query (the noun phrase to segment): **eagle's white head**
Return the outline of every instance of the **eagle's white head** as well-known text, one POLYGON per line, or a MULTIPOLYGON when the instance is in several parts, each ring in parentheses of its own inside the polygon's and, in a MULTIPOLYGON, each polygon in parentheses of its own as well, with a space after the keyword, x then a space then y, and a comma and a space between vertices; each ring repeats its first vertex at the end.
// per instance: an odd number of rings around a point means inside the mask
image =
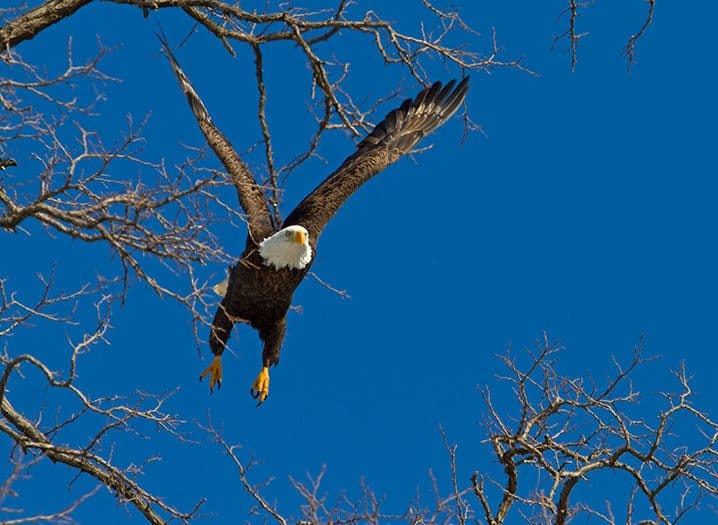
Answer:
POLYGON ((304 227, 297 225, 292 225, 277 232, 259 243, 259 252, 267 266, 272 266, 278 270, 285 267, 293 269, 304 269, 310 262, 312 258, 312 250, 309 244, 309 233, 304 227))

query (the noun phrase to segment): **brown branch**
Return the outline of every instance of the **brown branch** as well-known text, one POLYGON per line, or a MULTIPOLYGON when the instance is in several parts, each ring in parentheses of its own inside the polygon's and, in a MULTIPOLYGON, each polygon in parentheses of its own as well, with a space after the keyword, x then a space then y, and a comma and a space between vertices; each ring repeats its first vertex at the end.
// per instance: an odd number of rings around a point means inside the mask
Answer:
POLYGON ((638 41, 644 34, 652 22, 653 20, 655 4, 655 0, 645 0, 645 2, 649 4, 648 10, 645 21, 637 33, 631 36, 623 52, 627 57, 627 72, 631 72, 631 68, 635 61, 635 48, 638 41))
POLYGON ((287 525, 288 521, 280 514, 276 507, 267 501, 261 493, 261 489, 269 483, 268 481, 260 485, 253 484, 249 481, 248 474, 251 469, 256 466, 255 462, 251 461, 245 465, 238 457, 237 452, 241 447, 240 445, 231 445, 226 442, 220 432, 216 430, 210 420, 207 427, 200 426, 203 430, 207 431, 213 439, 224 451, 231 459, 232 463, 236 466, 238 475, 241 483, 244 489, 266 515, 272 518, 281 525, 287 525))
POLYGON ((440 432, 443 444, 449 455, 449 467, 451 475, 451 487, 452 493, 450 497, 439 501, 437 505, 437 510, 441 510, 447 507, 448 503, 453 502, 456 507, 454 513, 460 525, 465 525, 470 516, 470 511, 468 506, 464 499, 464 495, 470 491, 470 489, 460 489, 458 480, 457 467, 457 445, 450 445, 444 429, 440 427, 440 432))
POLYGON ((88 4, 93 0, 47 0, 47 1, 28 11, 0 28, 0 44, 3 49, 8 49, 16 46, 23 41, 33 38, 45 29, 65 18, 72 15, 82 7, 88 4))
POLYGON ((75 510, 98 492, 103 487, 99 483, 94 489, 78 498, 63 509, 47 514, 39 514, 31 516, 25 516, 14 519, 3 520, 2 525, 18 525, 32 523, 73 523, 72 516, 75 510))
MULTIPOLYGON (((0 331, 7 336, 32 323, 42 329, 44 324, 80 325, 76 318, 86 302, 93 304, 97 317, 93 326, 76 337, 69 334, 63 339, 67 349, 67 368, 63 371, 53 370, 35 355, 15 351, 11 343, 7 343, 0 359, 3 368, 0 377, 0 431, 9 437, 23 454, 35 458, 46 457, 92 477, 114 493, 120 502, 132 505, 151 523, 166 523, 167 516, 186 521, 196 514, 200 503, 189 513, 179 511, 142 487, 135 479, 141 472, 141 462, 134 458, 135 466, 120 468, 111 461, 108 451, 113 449, 110 435, 118 431, 139 434, 142 423, 184 443, 190 442, 180 429, 184 421, 164 411, 164 406, 173 393, 161 395, 151 395, 138 392, 128 397, 117 395, 92 399, 78 384, 79 360, 99 344, 108 344, 108 331, 110 327, 110 306, 117 298, 106 292, 111 283, 95 287, 87 285, 74 292, 54 293, 54 273, 48 278, 39 277, 44 288, 35 302, 22 301, 18 292, 9 292, 7 280, 0 282, 0 331), (45 423, 41 416, 31 418, 32 404, 42 399, 19 397, 17 406, 10 402, 13 381, 27 381, 30 377, 38 392, 64 392, 62 406, 58 405, 57 420, 54 424, 45 423), (70 443, 78 438, 58 437, 67 429, 78 425, 85 429, 81 434, 87 440, 80 445, 70 443), (40 375, 23 373, 29 367, 37 371, 40 375), (92 424, 97 430, 87 432, 92 424), (38 382, 44 379, 46 386, 38 382), (65 411, 71 414, 63 418, 65 411)), ((69 516, 87 495, 55 514, 62 517, 69 516)), ((32 460, 24 471, 28 473, 37 461, 32 460)), ((57 358, 63 346, 57 345, 54 353, 57 358)), ((50 346, 54 343, 46 336, 44 346, 50 346)), ((21 520, 30 521, 35 517, 25 515, 21 520)), ((6 487, 0 490, 0 497, 8 491, 6 487)), ((42 407, 49 401, 42 401, 42 407)))
POLYGON ((576 0, 569 0, 569 5, 558 15, 557 22, 567 14, 569 18, 568 28, 558 36, 554 36, 554 44, 566 38, 569 42, 569 49, 571 56, 571 71, 574 72, 578 59, 578 44, 581 39, 589 34, 588 32, 578 33, 576 28, 577 20, 580 15, 579 9, 590 6, 590 2, 580 2, 576 0))
POLYGON ((323 287, 327 289, 336 294, 343 299, 350 299, 351 297, 346 290, 341 290, 336 288, 324 281, 315 273, 315 272, 311 271, 306 274, 313 278, 323 287))
POLYGON ((267 95, 263 69, 263 60, 261 51, 259 45, 255 44, 251 46, 255 59, 255 71, 259 96, 258 107, 258 118, 262 131, 263 139, 265 146, 265 155, 269 177, 270 189, 270 195, 269 202, 272 207, 273 219, 275 227, 282 224, 281 215, 279 209, 279 188, 272 145, 272 141, 266 114, 266 105, 267 95))
MULTIPOLYGON (((489 390, 484 392, 489 418, 487 423, 494 452, 505 472, 505 482, 499 483, 502 493, 498 512, 486 520, 490 523, 501 523, 507 518, 509 509, 517 506, 520 513, 541 513, 555 523, 565 523, 579 512, 602 516, 591 502, 571 502, 574 487, 594 473, 607 470, 628 475, 637 490, 629 496, 628 504, 631 509, 635 495, 643 495, 659 523, 672 523, 696 507, 703 495, 718 496, 718 463, 717 459, 718 424, 690 404, 691 392, 683 366, 676 374, 682 390, 679 394, 664 394, 671 405, 659 414, 655 425, 651 425, 646 414, 637 416, 630 410, 640 399, 630 380, 637 369, 652 360, 642 357, 642 341, 637 345, 627 366, 614 359, 615 373, 601 386, 559 374, 551 358, 562 348, 544 336, 537 354, 529 353, 529 364, 522 368, 510 354, 501 357, 510 373, 502 379, 510 384, 520 417, 501 416, 492 404, 489 390), (703 445, 689 449, 685 444, 671 444, 677 425, 691 419, 703 430, 703 445), (697 495, 692 501, 682 496, 681 503, 670 516, 661 502, 679 481, 697 495), (545 492, 520 492, 519 480, 528 474, 529 470, 540 476, 545 492)), ((477 473, 472 479, 472 487, 486 515, 491 516, 490 504, 477 473)))
POLYGON ((121 471, 99 456, 54 444, 29 421, 17 412, 7 399, 3 399, 0 405, 0 413, 19 431, 13 432, 2 425, 0 429, 11 436, 24 451, 36 449, 40 451, 54 462, 62 463, 86 473, 90 475, 115 493, 120 500, 129 502, 152 524, 160 525, 166 522, 152 507, 153 503, 179 514, 143 489, 139 485, 132 481, 121 471))

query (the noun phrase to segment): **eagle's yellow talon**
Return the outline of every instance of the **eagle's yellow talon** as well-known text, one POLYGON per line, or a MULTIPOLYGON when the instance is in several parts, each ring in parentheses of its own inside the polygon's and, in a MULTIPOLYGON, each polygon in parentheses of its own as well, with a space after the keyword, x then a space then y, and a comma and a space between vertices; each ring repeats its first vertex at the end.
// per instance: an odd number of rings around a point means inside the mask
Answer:
POLYGON ((261 405, 265 401, 268 396, 269 390, 269 376, 268 367, 263 367, 262 371, 258 375, 251 388, 250 393, 253 398, 258 400, 257 406, 261 405))
POLYGON ((209 375, 210 377, 209 381, 210 389, 210 393, 212 393, 216 383, 217 389, 221 389, 222 371, 221 357, 218 355, 214 357, 214 358, 211 364, 204 370, 200 376, 199 380, 202 381, 205 376, 209 375))

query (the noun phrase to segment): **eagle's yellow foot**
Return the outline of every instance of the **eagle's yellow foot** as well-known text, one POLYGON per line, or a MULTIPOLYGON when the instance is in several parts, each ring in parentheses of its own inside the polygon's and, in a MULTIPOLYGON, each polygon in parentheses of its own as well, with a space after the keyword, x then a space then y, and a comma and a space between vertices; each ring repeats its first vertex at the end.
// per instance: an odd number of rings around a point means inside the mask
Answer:
POLYGON ((250 393, 253 398, 258 400, 257 406, 261 405, 267 398, 269 393, 269 376, 268 367, 263 367, 262 371, 258 375, 251 388, 250 393))
POLYGON ((200 376, 199 380, 202 381, 204 377, 208 375, 210 376, 209 383, 210 389, 210 393, 212 393, 215 385, 216 384, 218 390, 221 386, 222 374, 222 370, 221 357, 218 355, 214 357, 214 358, 211 364, 204 370, 200 376))

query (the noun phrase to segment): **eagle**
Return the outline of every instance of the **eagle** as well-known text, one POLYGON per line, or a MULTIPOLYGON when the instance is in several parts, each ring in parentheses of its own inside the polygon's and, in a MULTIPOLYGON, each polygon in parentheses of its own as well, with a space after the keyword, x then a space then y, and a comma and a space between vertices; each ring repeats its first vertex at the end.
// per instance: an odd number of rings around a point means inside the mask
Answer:
POLYGON ((420 140, 446 122, 464 102, 469 88, 469 77, 446 83, 436 82, 388 113, 385 117, 357 146, 356 151, 299 203, 280 225, 275 225, 263 190, 233 146, 212 121, 204 104, 182 69, 163 35, 157 34, 168 60, 204 137, 226 169, 237 191, 240 205, 246 216, 248 231, 244 250, 238 261, 230 268, 228 280, 214 288, 223 297, 214 317, 208 341, 215 358, 201 374, 200 380, 208 376, 210 391, 221 386, 222 374, 221 357, 234 325, 241 322, 246 323, 256 330, 263 343, 262 368, 249 391, 259 407, 269 395, 269 368, 278 364, 287 325, 286 315, 291 305, 294 292, 309 270, 316 256, 318 240, 323 230, 345 201, 368 180, 412 150, 420 140))

